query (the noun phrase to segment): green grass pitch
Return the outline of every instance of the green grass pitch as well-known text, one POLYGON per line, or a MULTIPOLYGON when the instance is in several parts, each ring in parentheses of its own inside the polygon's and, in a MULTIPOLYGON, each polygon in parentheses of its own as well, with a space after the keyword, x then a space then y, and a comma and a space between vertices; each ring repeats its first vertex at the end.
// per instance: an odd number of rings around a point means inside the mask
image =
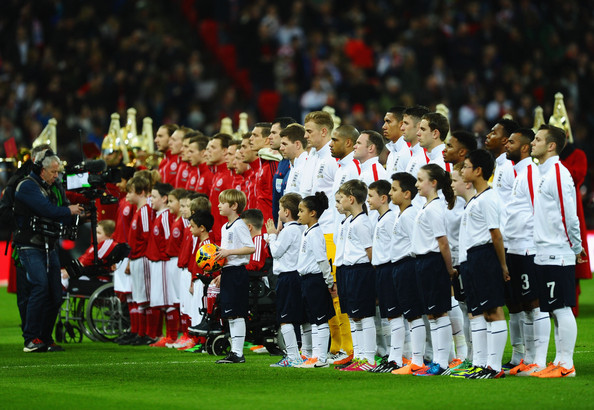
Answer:
MULTIPOLYGON (((339 372, 333 369, 289 369, 268 367, 279 358, 246 352, 246 364, 214 365, 215 357, 204 354, 188 354, 169 349, 142 347, 124 347, 109 343, 92 342, 85 338, 81 344, 63 344, 66 353, 23 354, 15 295, 7 294, 5 287, 0 289, 0 407, 4 409, 23 408, 62 409, 75 408, 79 409, 228 408, 271 409, 315 408, 366 409, 389 408, 510 408, 594 408, 594 281, 584 281, 575 356, 577 378, 564 380, 508 377, 502 380, 464 380, 442 377, 424 378, 386 374, 354 373, 339 372)), ((549 359, 553 356, 554 342, 550 342, 549 359)), ((503 360, 509 359, 509 345, 503 360)))

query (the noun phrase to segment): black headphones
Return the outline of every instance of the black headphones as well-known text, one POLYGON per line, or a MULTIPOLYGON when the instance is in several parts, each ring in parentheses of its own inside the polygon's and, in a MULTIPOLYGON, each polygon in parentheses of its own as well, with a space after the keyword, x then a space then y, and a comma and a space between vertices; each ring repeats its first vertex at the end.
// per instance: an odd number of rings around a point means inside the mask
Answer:
POLYGON ((50 149, 47 149, 44 154, 43 157, 33 163, 32 170, 35 174, 40 175, 41 171, 43 167, 43 161, 47 158, 54 156, 55 156, 54 152, 50 149))

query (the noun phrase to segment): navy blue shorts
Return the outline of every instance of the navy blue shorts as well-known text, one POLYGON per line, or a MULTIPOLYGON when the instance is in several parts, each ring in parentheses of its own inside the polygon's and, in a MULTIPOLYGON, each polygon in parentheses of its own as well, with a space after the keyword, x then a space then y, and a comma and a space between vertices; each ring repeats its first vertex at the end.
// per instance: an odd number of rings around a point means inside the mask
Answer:
POLYGON ((335 271, 336 279, 337 293, 339 300, 340 308, 342 313, 348 313, 348 300, 347 296, 345 292, 347 288, 347 276, 344 269, 344 266, 336 266, 336 273, 335 271))
POLYGON ((468 292, 473 291, 472 297, 476 306, 476 311, 471 311, 475 315, 480 314, 487 310, 504 306, 505 302, 504 295, 504 284, 501 266, 492 242, 469 249, 467 253, 467 262, 468 272, 471 283, 470 289, 466 288, 468 292))
POLYGON ((538 286, 533 255, 518 255, 509 253, 505 255, 510 277, 510 281, 505 283, 505 297, 506 305, 521 305, 538 299, 538 286))
POLYGON ((541 311, 548 312, 552 312, 553 310, 565 307, 574 307, 576 303, 575 272, 575 265, 566 266, 548 265, 542 265, 534 264, 538 282, 538 290, 540 307, 541 311))
POLYGON ((459 274, 458 279, 462 284, 461 288, 463 289, 465 298, 465 302, 467 306, 469 312, 476 316, 483 312, 478 310, 478 304, 474 297, 475 293, 472 289, 472 284, 469 271, 468 270, 468 262, 463 262, 458 269, 459 274))
POLYGON ((357 265, 343 266, 348 278, 347 283, 348 313, 349 317, 358 319, 375 316, 376 307, 375 276, 375 271, 373 267, 370 263, 355 264, 357 265))
POLYGON ((416 260, 411 257, 406 257, 394 263, 392 275, 394 285, 396 292, 397 299, 402 310, 402 314, 407 320, 419 317, 423 314, 423 306, 417 283, 415 268, 416 264, 416 260))
POLYGON ((440 315, 451 310, 451 281, 441 253, 437 252, 431 252, 427 254, 417 256, 415 266, 418 288, 423 304, 423 313, 429 315, 440 315))
POLYGON ((247 317, 248 313, 249 289, 249 276, 245 266, 230 266, 222 268, 220 284, 220 303, 221 317, 225 318, 242 317, 247 317))
POLYGON ((465 288, 464 286, 462 277, 460 273, 460 266, 456 266, 454 267, 458 272, 458 276, 454 277, 451 281, 451 284, 454 292, 454 296, 456 300, 460 301, 464 301, 466 297, 465 292, 465 288))
POLYGON ((327 286, 321 273, 315 274, 308 274, 300 276, 301 282, 301 290, 305 301, 308 318, 308 322, 317 325, 325 323, 335 316, 335 312, 331 295, 327 286))
POLYGON ((304 322, 304 316, 303 299, 301 291, 301 283, 298 271, 293 271, 291 272, 284 272, 279 275, 276 285, 276 295, 277 317, 278 323, 287 323, 300 324, 304 322))
POLYGON ((376 290, 378 298, 380 310, 380 316, 383 318, 394 318, 402 315, 402 311, 396 293, 393 277, 394 264, 390 263, 386 263, 381 265, 376 266, 376 290))

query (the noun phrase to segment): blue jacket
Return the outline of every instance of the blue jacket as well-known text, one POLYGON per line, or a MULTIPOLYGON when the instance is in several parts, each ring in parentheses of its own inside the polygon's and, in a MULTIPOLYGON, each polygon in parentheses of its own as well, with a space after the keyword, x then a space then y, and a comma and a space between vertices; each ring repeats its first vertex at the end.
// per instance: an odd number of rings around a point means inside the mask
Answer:
POLYGON ((273 177, 273 199, 272 203, 273 207, 273 218, 276 226, 278 222, 279 200, 284 194, 291 165, 289 159, 283 159, 279 164, 276 172, 273 177))
POLYGON ((33 172, 28 176, 36 180, 24 179, 18 186, 15 195, 15 214, 18 226, 21 227, 27 213, 51 219, 66 224, 71 223, 71 214, 69 208, 65 206, 57 206, 58 199, 50 187, 36 174, 33 172), (18 209, 19 205, 27 208, 24 212, 18 209), (44 191, 43 193, 40 184, 44 191))

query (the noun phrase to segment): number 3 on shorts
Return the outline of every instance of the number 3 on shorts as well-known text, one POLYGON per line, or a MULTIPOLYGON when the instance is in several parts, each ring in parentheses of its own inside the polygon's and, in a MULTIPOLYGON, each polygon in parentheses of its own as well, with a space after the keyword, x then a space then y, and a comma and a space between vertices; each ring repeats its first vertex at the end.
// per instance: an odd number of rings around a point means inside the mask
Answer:
POLYGON ((554 297, 555 282, 553 281, 546 283, 547 287, 551 288, 550 289, 550 299, 553 299, 554 297))

